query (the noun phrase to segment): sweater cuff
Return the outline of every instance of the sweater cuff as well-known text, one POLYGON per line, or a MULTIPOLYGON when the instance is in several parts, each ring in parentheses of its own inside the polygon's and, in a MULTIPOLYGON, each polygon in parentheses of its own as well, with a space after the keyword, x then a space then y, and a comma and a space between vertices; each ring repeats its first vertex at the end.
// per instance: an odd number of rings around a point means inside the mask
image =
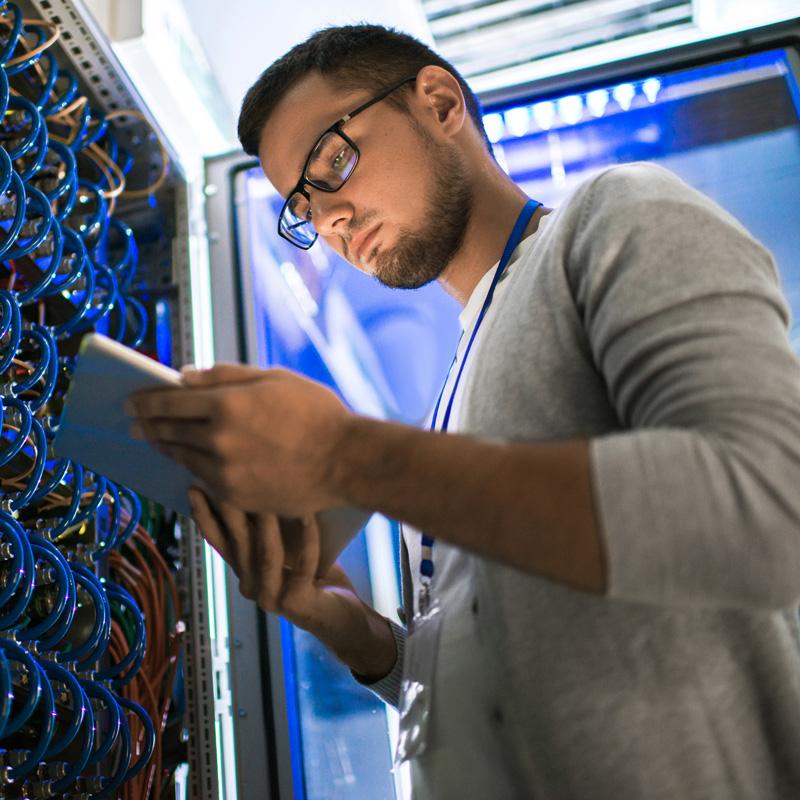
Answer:
POLYGON ((393 668, 386 676, 377 681, 370 683, 366 682, 359 676, 351 671, 355 680, 367 688, 382 700, 391 706, 397 708, 399 704, 401 683, 402 679, 406 632, 404 628, 396 624, 392 620, 388 620, 397 647, 397 659, 393 668))

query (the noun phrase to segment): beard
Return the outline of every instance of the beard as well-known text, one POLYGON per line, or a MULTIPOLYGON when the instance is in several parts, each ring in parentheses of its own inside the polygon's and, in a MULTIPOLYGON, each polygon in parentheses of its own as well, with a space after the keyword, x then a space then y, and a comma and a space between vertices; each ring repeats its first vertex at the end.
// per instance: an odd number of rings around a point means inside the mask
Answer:
POLYGON ((444 271, 462 246, 472 210, 472 192, 460 153, 453 147, 429 144, 434 184, 425 212, 426 222, 422 229, 415 232, 401 228, 397 243, 389 250, 378 254, 374 262, 373 274, 379 282, 391 288, 408 289, 420 288, 438 278, 444 271))

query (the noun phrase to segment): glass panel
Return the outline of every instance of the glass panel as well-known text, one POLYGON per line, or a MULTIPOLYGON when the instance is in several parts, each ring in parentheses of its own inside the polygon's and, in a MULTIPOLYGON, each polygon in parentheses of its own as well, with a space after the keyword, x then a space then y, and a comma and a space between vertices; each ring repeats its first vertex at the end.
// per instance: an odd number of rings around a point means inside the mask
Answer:
POLYGON ((795 321, 791 334, 796 348, 800 346, 800 226, 787 223, 800 218, 800 93, 797 82, 797 52, 775 49, 698 68, 678 70, 540 102, 530 102, 487 114, 487 131, 494 141, 498 160, 529 195, 556 207, 572 188, 605 166, 638 160, 654 161, 669 169, 725 207, 771 250, 776 258, 795 321))
MULTIPOLYGON (((457 307, 436 284, 414 293, 391 291, 339 259, 322 241, 303 253, 275 235, 274 221, 283 205, 258 169, 246 175, 244 198, 250 251, 259 363, 263 366, 285 366, 329 385, 357 412, 419 424, 425 417, 447 369, 458 336, 457 307)), ((396 727, 395 714, 363 687, 310 635, 283 622, 281 632, 296 797, 337 800, 392 800, 406 795, 403 771, 392 773, 392 743, 396 727)), ((394 523, 376 515, 340 559, 362 598, 395 620, 399 601, 398 531, 394 523)))

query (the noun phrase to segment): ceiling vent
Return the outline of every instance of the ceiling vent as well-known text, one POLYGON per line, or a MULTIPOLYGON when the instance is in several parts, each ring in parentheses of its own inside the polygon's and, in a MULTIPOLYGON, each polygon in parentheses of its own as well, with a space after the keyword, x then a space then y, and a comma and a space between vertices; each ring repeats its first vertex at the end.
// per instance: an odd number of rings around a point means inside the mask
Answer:
POLYGON ((491 92, 498 88, 534 82, 548 75, 561 74, 632 56, 661 50, 737 29, 743 29, 794 16, 798 13, 797 0, 760 0, 755 18, 751 3, 716 0, 460 0, 421 0, 438 52, 453 63, 479 93, 491 92))

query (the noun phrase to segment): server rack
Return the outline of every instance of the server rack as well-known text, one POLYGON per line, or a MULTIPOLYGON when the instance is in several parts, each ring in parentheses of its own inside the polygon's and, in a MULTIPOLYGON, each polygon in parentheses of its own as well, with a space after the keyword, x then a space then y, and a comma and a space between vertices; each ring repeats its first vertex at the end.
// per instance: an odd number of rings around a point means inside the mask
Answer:
MULTIPOLYGON (((196 332, 207 326, 197 296, 205 279, 205 226, 202 186, 187 179, 174 145, 166 137, 104 35, 81 0, 19 0, 25 16, 46 20, 61 29, 61 38, 52 48, 59 62, 68 65, 78 78, 80 93, 89 98, 94 108, 106 113, 132 108, 147 120, 156 137, 143 136, 140 123, 131 118, 118 134, 123 142, 130 141, 140 157, 134 179, 146 184, 148 171, 161 160, 158 139, 166 149, 170 160, 170 175, 158 193, 160 213, 166 214, 165 226, 172 231, 170 258, 148 267, 147 283, 164 301, 169 320, 171 352, 164 355, 175 367, 189 363, 210 363, 206 335, 199 341, 196 332)), ((230 694, 227 688, 227 643, 224 633, 225 618, 215 619, 219 612, 213 598, 215 581, 220 579, 220 566, 187 518, 177 522, 180 534, 179 579, 186 624, 185 653, 186 731, 188 777, 178 784, 179 796, 200 799, 232 796, 226 788, 232 785, 232 775, 224 773, 231 718, 230 694)), ((131 218, 145 220, 154 213, 146 201, 125 207, 131 218)))

